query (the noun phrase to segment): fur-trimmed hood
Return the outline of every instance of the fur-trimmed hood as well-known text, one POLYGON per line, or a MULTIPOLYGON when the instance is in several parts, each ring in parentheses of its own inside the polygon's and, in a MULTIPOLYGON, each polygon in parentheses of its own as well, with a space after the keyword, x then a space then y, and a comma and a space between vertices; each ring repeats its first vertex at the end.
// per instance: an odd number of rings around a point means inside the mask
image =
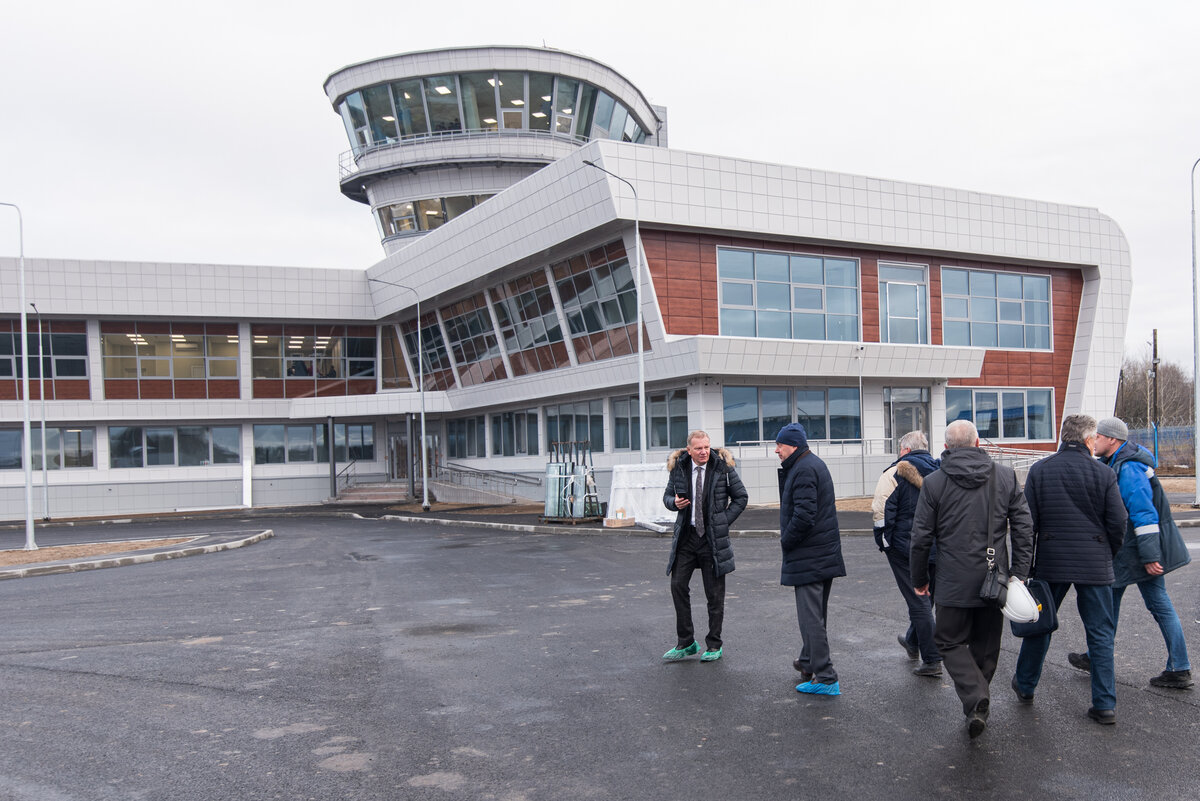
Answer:
POLYGON ((923 484, 923 478, 915 465, 907 461, 902 460, 897 464, 896 471, 896 476, 907 481, 919 490, 923 484))
MULTIPOLYGON (((735 460, 731 453, 727 450, 723 448, 712 448, 710 454, 710 461, 713 459, 718 459, 724 462, 728 467, 735 468, 735 460)), ((687 448, 674 450, 667 459, 667 467, 669 471, 673 471, 681 458, 687 455, 687 448)))

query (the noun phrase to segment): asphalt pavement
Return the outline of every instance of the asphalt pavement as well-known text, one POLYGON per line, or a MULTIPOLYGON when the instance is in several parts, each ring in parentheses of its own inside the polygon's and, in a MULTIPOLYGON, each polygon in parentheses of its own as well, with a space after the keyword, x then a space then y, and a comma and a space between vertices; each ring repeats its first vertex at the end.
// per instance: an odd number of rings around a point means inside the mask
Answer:
MULTIPOLYGON (((0 646, 0 680, 8 690, 0 717, 0 798, 105 801, 109 799, 497 799, 501 801, 720 798, 740 799, 883 798, 1193 799, 1200 776, 1194 755, 1200 729, 1198 692, 1161 690, 1147 685, 1166 659, 1160 634, 1136 596, 1127 596, 1117 637, 1118 725, 1104 728, 1087 720, 1088 677, 1067 665, 1066 652, 1085 648, 1081 626, 1069 595, 1033 706, 1019 706, 1008 687, 1019 642, 1006 633, 988 730, 971 742, 949 680, 917 677, 895 638, 908 621, 887 564, 867 535, 843 538, 849 576, 834 582, 828 628, 844 695, 822 699, 796 693, 791 661, 799 646, 791 593, 778 585, 778 544, 769 536, 736 538, 737 570, 729 579, 723 660, 662 663, 675 635, 663 537, 619 530, 541 533, 295 510, 287 512, 39 528, 39 542, 272 531, 274 536, 236 549, 122 567, 0 581, 5 620, 0 646)), ((1170 574, 1167 582, 1194 651, 1200 647, 1200 576, 1193 565, 1170 574)), ((1192 549, 1200 548, 1200 530, 1184 532, 1192 549)), ((24 535, 6 528, 1 543, 24 535)))

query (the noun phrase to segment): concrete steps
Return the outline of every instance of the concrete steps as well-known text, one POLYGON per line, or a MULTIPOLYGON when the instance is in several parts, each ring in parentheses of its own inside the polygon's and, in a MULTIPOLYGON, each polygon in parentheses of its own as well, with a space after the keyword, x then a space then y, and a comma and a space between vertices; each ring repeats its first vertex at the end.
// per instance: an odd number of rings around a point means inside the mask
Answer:
POLYGON ((357 504, 406 503, 409 499, 407 488, 407 483, 396 482, 388 483, 359 484, 339 491, 337 497, 325 500, 326 504, 346 505, 357 504))

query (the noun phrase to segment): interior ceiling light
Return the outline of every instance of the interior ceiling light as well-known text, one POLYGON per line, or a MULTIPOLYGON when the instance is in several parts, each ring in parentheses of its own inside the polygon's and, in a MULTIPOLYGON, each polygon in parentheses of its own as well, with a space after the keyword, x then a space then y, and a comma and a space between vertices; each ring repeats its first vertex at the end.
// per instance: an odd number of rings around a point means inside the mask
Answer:
POLYGON ((386 116, 386 115, 382 117, 382 120, 389 122, 395 122, 395 117, 391 116, 386 116))
POLYGON ((492 124, 492 125, 496 124, 497 120, 495 119, 490 118, 486 118, 482 121, 487 124, 492 124))
POLYGON ((552 99, 550 95, 545 95, 547 96, 542 96, 541 100, 548 102, 552 99))
POLYGON ((426 210, 426 214, 430 216, 438 216, 442 213, 438 210, 434 210, 430 209, 431 210, 426 210))
POLYGON ((494 78, 489 78, 487 81, 488 84, 492 86, 496 86, 496 79, 494 78))
POLYGON ((547 117, 545 113, 538 111, 540 112, 534 112, 533 111, 532 116, 536 118, 542 118, 547 117))
POLYGON ((445 95, 451 94, 452 90, 445 86, 436 86, 435 90, 438 94, 445 95))
POLYGON ((511 101, 514 106, 523 106, 524 104, 524 100, 522 99, 514 99, 511 101))
POLYGON ((403 95, 406 100, 412 100, 411 96, 408 92, 404 92, 403 95))
POLYGON ((572 113, 572 109, 570 108, 566 108, 562 110, 562 113, 566 114, 570 114, 572 113))

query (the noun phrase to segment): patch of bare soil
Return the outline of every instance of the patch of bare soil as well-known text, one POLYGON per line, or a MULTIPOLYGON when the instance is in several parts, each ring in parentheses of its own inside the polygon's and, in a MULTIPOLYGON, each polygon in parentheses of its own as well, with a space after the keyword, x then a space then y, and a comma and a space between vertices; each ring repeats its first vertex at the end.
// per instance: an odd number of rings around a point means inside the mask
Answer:
POLYGON ((0 567, 8 567, 122 553, 128 553, 187 542, 193 538, 185 537, 168 539, 121 541, 64 546, 40 547, 36 550, 29 551, 21 549, 7 550, 0 550, 0 567))

